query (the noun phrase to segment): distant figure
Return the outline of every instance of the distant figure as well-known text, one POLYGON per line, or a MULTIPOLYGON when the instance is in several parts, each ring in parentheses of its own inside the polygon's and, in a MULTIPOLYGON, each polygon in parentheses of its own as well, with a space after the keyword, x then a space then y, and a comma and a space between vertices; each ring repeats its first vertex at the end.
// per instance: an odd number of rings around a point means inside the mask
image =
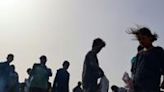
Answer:
POLYGON ((8 81, 9 85, 9 91, 7 92, 19 92, 19 79, 18 74, 15 70, 15 66, 13 65, 9 66, 11 67, 11 70, 9 76, 9 83, 8 81))
POLYGON ((100 78, 100 74, 101 68, 99 67, 99 63, 97 57, 97 55, 105 45, 105 43, 102 39, 98 38, 93 41, 92 50, 88 52, 85 58, 85 60, 83 66, 82 79, 82 83, 84 92, 96 92, 97 90, 98 85, 97 82, 98 78, 100 78))
POLYGON ((79 81, 77 86, 73 89, 73 92, 83 92, 83 91, 81 87, 81 82, 79 81))
POLYGON ((30 92, 48 92, 48 81, 50 76, 52 76, 52 74, 51 69, 47 68, 46 64, 47 60, 46 55, 45 57, 44 55, 40 57, 40 63, 38 64, 34 64, 34 65, 31 71, 31 76, 34 78, 31 80, 30 87, 30 92))
POLYGON ((116 86, 117 85, 112 85, 111 88, 112 92, 127 92, 127 90, 125 88, 116 86))
POLYGON ((130 32, 130 34, 136 35, 135 36, 142 47, 144 47, 144 48, 141 52, 137 54, 136 67, 134 74, 133 80, 134 88, 134 92, 159 92, 160 90, 160 85, 161 71, 164 71, 164 52, 163 48, 159 47, 160 46, 155 47, 152 43, 157 40, 157 34, 152 34, 150 30, 148 28, 144 27, 142 28, 136 29, 132 28, 130 32))
POLYGON ((27 92, 23 90, 26 90, 24 89, 25 87, 25 83, 23 82, 22 82, 20 83, 19 84, 19 92, 27 92))
POLYGON ((27 70, 28 77, 29 78, 25 79, 25 83, 24 92, 29 92, 30 87, 31 83, 31 82, 33 78, 31 74, 32 70, 33 69, 29 68, 27 70))
POLYGON ((70 63, 68 61, 64 61, 63 64, 63 68, 58 69, 55 77, 53 86, 52 91, 53 92, 69 92, 69 79, 70 75, 68 71, 67 70, 69 67, 70 63))
POLYGON ((109 88, 109 81, 105 75, 103 71, 101 71, 100 78, 99 88, 98 92, 108 92, 109 88))
POLYGON ((12 54, 8 54, 7 59, 7 61, 5 62, 1 62, 0 65, 0 92, 8 92, 9 90, 9 82, 11 69, 10 64, 14 59, 14 55, 12 54))

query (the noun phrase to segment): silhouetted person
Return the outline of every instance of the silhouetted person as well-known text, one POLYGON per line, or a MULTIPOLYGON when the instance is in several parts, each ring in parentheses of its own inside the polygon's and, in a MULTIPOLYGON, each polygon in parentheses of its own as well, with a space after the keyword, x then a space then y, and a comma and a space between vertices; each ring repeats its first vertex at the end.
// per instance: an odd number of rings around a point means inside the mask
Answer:
POLYGON ((111 88, 112 92, 127 92, 127 90, 125 88, 116 86, 117 85, 112 85, 111 88))
POLYGON ((11 69, 10 64, 14 59, 14 55, 12 54, 8 54, 7 59, 7 61, 5 62, 0 63, 0 92, 8 92, 9 90, 9 85, 10 73, 11 69))
POLYGON ((70 75, 68 71, 67 70, 69 67, 70 63, 68 61, 64 61, 63 64, 63 68, 58 69, 55 77, 53 86, 52 91, 53 92, 69 92, 69 79, 70 75))
POLYGON ((25 86, 25 82, 21 82, 20 84, 19 82, 19 92, 26 92, 24 91, 25 89, 24 90, 25 86))
POLYGON ((15 70, 15 66, 13 65, 9 66, 11 67, 11 70, 9 76, 9 83, 8 81, 9 85, 9 91, 7 92, 19 92, 19 78, 18 74, 15 70))
POLYGON ((48 90, 48 81, 50 76, 52 76, 52 74, 51 69, 47 68, 46 64, 47 60, 46 55, 45 57, 44 55, 40 57, 40 63, 38 64, 34 64, 34 65, 31 71, 31 76, 34 78, 31 80, 30 87, 30 92, 47 92, 48 90))
POLYGON ((84 92, 96 92, 97 88, 97 81, 100 76, 100 73, 99 73, 101 69, 99 66, 98 59, 97 60, 97 55, 105 45, 105 43, 102 39, 98 38, 93 41, 92 50, 88 52, 85 58, 85 60, 83 66, 82 79, 82 83, 84 92))
POLYGON ((31 82, 33 78, 31 74, 32 70, 33 69, 29 68, 27 70, 28 78, 25 79, 25 83, 24 92, 29 92, 30 87, 31 83, 31 82))
POLYGON ((131 29, 131 34, 135 35, 140 45, 145 48, 141 51, 141 52, 137 54, 136 67, 134 74, 133 82, 134 86, 134 91, 137 92, 159 92, 160 90, 160 85, 161 71, 163 71, 164 69, 164 52, 163 48, 162 48, 158 46, 154 46, 153 43, 153 42, 157 40, 157 36, 156 34, 152 34, 150 30, 148 28, 144 27, 143 28, 135 29, 131 29))
POLYGON ((83 92, 82 87, 81 89, 81 84, 83 84, 79 81, 77 86, 73 89, 73 92, 83 92))
POLYGON ((112 85, 111 88, 112 92, 118 92, 118 88, 119 89, 116 85, 112 85))

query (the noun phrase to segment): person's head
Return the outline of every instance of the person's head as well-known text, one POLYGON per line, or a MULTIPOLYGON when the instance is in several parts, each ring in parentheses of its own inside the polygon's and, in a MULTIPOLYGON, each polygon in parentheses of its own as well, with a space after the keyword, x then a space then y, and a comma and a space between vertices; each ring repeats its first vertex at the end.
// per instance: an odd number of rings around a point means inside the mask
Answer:
POLYGON ((63 68, 67 70, 70 64, 66 59, 63 63, 63 68))
POLYGON ((112 92, 118 92, 118 88, 119 89, 116 85, 112 85, 111 88, 112 92))
POLYGON ((130 34, 131 34, 135 35, 141 46, 145 47, 143 48, 147 48, 153 45, 151 44, 158 39, 156 38, 158 37, 157 34, 153 33, 155 34, 152 34, 149 28, 144 27, 142 28, 137 29, 131 28, 131 30, 130 34))
POLYGON ((30 68, 28 68, 26 72, 27 72, 28 75, 32 75, 31 74, 32 69, 30 68))
POLYGON ((7 62, 9 62, 9 63, 13 61, 14 59, 14 55, 12 54, 8 54, 7 58, 7 62))
POLYGON ((92 50, 93 50, 97 53, 104 47, 105 47, 106 44, 105 43, 101 38, 97 38, 95 39, 94 40, 92 46, 92 50))
POLYGON ((83 85, 82 84, 79 80, 78 85, 79 86, 83 85))
POLYGON ((13 65, 10 66, 12 70, 13 72, 15 70, 15 66, 13 65))
POLYGON ((45 65, 47 61, 47 57, 44 55, 43 54, 40 58, 40 63, 45 65))

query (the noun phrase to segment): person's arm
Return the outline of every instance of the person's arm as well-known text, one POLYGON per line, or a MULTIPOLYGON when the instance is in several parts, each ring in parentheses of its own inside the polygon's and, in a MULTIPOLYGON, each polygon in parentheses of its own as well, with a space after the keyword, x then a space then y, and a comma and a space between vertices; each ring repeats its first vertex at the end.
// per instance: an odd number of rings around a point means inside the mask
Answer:
POLYGON ((52 72, 51 69, 48 68, 48 76, 52 76, 52 72))
POLYGON ((31 70, 30 76, 35 74, 35 72, 36 64, 34 64, 31 70))
POLYGON ((132 58, 131 61, 131 67, 130 72, 131 70, 131 76, 135 75, 134 74, 135 68, 136 63, 135 65, 136 61, 137 56, 136 56, 132 58))
POLYGON ((57 85, 57 83, 59 75, 58 69, 56 75, 57 76, 55 76, 53 85, 52 92, 55 92, 57 85))

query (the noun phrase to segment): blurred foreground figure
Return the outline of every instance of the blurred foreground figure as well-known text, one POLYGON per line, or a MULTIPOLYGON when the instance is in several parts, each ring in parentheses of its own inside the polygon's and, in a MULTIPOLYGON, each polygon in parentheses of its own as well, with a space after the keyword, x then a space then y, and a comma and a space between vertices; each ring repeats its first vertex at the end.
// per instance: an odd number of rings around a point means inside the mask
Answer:
POLYGON ((164 52, 163 48, 162 48, 158 46, 154 46, 153 43, 153 42, 157 40, 157 34, 152 34, 150 30, 148 28, 144 27, 142 28, 136 29, 132 28, 130 34, 134 34, 137 39, 139 43, 144 49, 137 54, 136 59, 135 72, 134 70, 133 78, 134 92, 160 92, 160 82, 161 74, 163 74, 164 72, 164 52))

